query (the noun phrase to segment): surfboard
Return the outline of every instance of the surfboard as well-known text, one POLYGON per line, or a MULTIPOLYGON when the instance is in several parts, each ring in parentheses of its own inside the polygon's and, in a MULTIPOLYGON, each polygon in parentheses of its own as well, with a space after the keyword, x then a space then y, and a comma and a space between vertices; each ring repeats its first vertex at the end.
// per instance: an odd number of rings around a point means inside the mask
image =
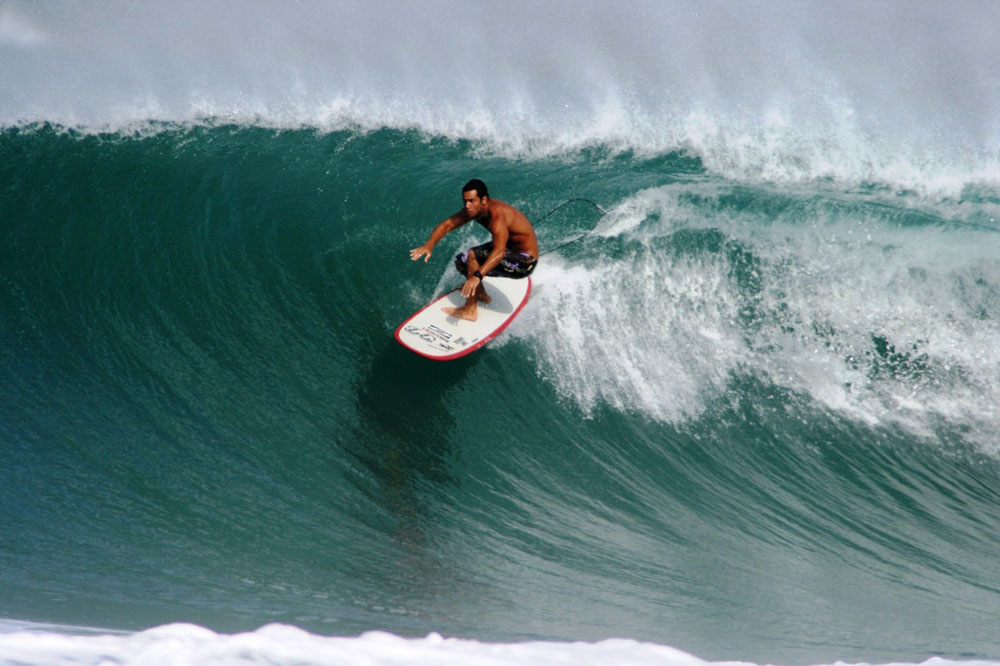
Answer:
POLYGON ((490 303, 479 303, 477 321, 464 320, 448 315, 441 309, 445 307, 461 307, 465 302, 459 287, 431 302, 402 323, 396 330, 395 337, 399 343, 418 354, 434 360, 445 361, 462 357, 480 348, 500 333, 510 324, 527 302, 531 289, 531 278, 515 279, 485 277, 484 284, 487 292, 492 299, 490 303))

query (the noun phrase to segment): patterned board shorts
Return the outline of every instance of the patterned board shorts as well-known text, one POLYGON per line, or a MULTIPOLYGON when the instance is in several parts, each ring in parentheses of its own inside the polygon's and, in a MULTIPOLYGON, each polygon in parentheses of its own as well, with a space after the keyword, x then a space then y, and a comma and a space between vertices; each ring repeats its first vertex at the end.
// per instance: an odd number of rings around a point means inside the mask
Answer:
MULTIPOLYGON (((532 273, 537 264, 537 259, 525 253, 521 253, 508 250, 501 262, 485 275, 493 277, 504 277, 517 279, 526 277, 532 273)), ((472 252, 480 265, 485 262, 493 248, 493 243, 489 242, 456 255, 455 264, 457 270, 463 277, 467 275, 468 253, 472 252)))

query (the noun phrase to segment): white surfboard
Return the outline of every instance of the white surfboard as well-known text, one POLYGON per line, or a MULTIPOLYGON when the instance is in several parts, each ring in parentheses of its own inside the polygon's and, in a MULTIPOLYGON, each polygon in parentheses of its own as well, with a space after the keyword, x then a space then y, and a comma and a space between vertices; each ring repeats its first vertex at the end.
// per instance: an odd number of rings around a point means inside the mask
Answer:
POLYGON ((425 357, 441 361, 450 360, 464 356, 484 345, 507 327, 527 302, 531 289, 531 277, 519 279, 485 277, 484 283, 487 293, 493 300, 489 303, 479 303, 477 321, 464 320, 448 315, 441 309, 445 307, 460 307, 466 302, 457 288, 430 303, 402 323, 395 332, 395 337, 400 344, 425 357))

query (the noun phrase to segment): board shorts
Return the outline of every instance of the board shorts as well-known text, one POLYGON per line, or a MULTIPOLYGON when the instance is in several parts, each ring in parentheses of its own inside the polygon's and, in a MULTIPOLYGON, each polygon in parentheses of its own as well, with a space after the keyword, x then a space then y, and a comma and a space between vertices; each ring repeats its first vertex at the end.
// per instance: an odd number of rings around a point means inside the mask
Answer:
MULTIPOLYGON (((503 277, 517 279, 529 276, 534 270, 537 264, 537 259, 528 254, 508 250, 500 263, 485 276, 494 277, 503 277)), ((468 275, 468 253, 472 252, 481 266, 493 250, 493 243, 489 242, 456 255, 455 260, 455 267, 464 278, 468 275)))

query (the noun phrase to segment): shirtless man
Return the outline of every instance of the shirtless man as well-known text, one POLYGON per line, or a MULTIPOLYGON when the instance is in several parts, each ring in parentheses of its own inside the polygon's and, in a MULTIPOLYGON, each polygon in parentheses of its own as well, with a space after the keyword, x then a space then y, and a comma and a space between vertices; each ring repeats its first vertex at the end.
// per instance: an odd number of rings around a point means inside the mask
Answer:
POLYGON ((516 278, 525 278, 533 272, 539 255, 537 239, 531 224, 519 210, 502 201, 490 199, 486 185, 481 180, 473 179, 464 186, 462 192, 464 208, 436 226, 426 243, 410 251, 411 261, 423 257, 428 261, 437 242, 449 232, 474 220, 491 232, 492 241, 458 254, 455 259, 456 268, 467 279, 460 291, 466 302, 462 307, 442 308, 446 313, 458 318, 476 321, 479 302, 489 303, 491 299, 482 283, 483 276, 516 278))

